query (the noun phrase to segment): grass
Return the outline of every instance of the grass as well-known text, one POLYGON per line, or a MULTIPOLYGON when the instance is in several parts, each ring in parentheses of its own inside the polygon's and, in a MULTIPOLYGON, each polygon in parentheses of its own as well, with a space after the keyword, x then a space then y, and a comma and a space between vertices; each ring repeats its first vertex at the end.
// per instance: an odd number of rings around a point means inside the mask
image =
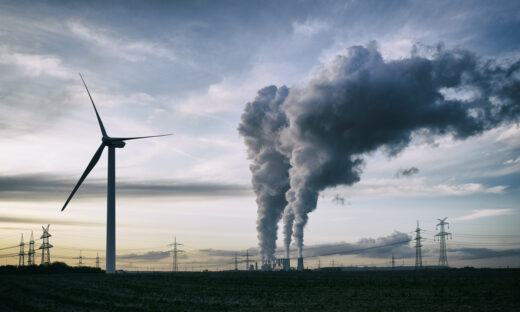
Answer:
POLYGON ((314 272, 191 272, 144 274, 126 274, 108 275, 96 273, 14 274, 0 275, 0 304, 2 311, 300 311, 517 311, 520 306, 520 269, 448 269, 442 270, 407 271, 314 272))

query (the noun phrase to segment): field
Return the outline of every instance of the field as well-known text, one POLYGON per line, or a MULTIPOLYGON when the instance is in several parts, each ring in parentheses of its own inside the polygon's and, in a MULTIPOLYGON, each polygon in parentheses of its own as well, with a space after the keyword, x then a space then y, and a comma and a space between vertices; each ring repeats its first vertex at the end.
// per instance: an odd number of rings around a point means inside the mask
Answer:
POLYGON ((520 310, 520 269, 448 269, 446 270, 397 271, 319 272, 312 271, 296 272, 191 272, 144 274, 119 274, 110 276, 98 273, 10 274, 0 274, 0 311, 223 311, 516 311, 520 310))

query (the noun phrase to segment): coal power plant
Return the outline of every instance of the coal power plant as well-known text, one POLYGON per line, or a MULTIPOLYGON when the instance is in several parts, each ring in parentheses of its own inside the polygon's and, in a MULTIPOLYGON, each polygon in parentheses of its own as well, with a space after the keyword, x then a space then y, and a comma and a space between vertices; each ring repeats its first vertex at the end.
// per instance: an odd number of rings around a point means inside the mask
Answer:
MULTIPOLYGON (((256 195, 257 211, 257 229, 263 269, 274 267, 278 225, 282 221, 284 257, 290 259, 290 247, 293 240, 298 251, 298 269, 303 269, 304 230, 311 212, 317 208, 320 191, 342 185, 349 186, 361 181, 366 155, 379 151, 392 158, 408 147, 414 137, 450 136, 457 140, 464 140, 500 126, 516 122, 520 113, 520 83, 517 78, 520 60, 508 65, 492 59, 485 60, 466 49, 446 49, 441 44, 425 53, 415 48, 408 58, 385 61, 375 41, 363 46, 353 46, 342 51, 327 64, 315 70, 306 86, 291 88, 271 85, 259 90, 254 100, 246 104, 238 129, 247 147, 253 188, 256 195), (467 90, 465 96, 455 96, 460 90, 467 90)), ((415 170, 403 172, 408 175, 419 172, 415 170)))

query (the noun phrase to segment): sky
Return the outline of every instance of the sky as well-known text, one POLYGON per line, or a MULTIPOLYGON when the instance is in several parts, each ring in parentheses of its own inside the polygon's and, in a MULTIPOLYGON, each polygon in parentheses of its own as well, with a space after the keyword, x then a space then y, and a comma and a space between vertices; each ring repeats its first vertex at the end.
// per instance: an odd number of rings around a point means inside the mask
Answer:
MULTIPOLYGON (((97 254, 104 258, 105 234, 107 152, 102 157, 64 212, 59 210, 99 145, 100 131, 78 72, 83 74, 109 136, 141 136, 174 132, 174 136, 132 141, 116 152, 117 196, 117 243, 118 267, 129 269, 169 269, 171 265, 171 244, 175 236, 181 244, 180 268, 231 269, 235 252, 243 260, 246 250, 258 261, 257 210, 246 144, 237 129, 247 103, 254 101, 258 91, 267 86, 286 86, 291 90, 303 90, 322 68, 326 67, 347 48, 354 46, 374 46, 386 62, 406 60, 418 49, 427 51, 442 44, 447 49, 465 49, 475 54, 481 62, 492 60, 500 64, 512 64, 520 59, 520 3, 516 1, 196 1, 67 1, 0 1, 0 227, 0 257, 0 265, 18 263, 17 248, 22 233, 26 243, 32 233, 39 240, 42 225, 51 224, 51 259, 76 264, 80 251, 91 266, 97 254)), ((417 134, 406 148, 390 156, 381 149, 366 153, 359 183, 330 187, 320 192, 316 210, 311 213, 305 229, 304 256, 308 267, 336 264, 389 266, 392 251, 403 265, 415 264, 413 242, 351 254, 346 251, 412 239, 418 221, 424 231, 423 264, 436 265, 440 254, 435 239, 437 219, 447 217, 453 239, 448 241, 448 259, 451 266, 520 267, 520 128, 517 117, 511 120, 461 140, 449 134, 426 137, 417 134), (343 204, 333 201, 336 194, 345 199, 343 204)), ((278 230, 277 255, 283 256, 282 229, 278 230)), ((454 90, 453 98, 468 96, 468 92, 454 90)))

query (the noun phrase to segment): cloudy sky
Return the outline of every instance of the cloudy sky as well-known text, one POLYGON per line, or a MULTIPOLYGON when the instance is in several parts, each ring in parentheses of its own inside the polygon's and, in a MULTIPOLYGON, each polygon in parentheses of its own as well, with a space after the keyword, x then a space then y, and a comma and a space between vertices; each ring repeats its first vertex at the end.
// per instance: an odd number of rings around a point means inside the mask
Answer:
MULTIPOLYGON (((105 196, 106 152, 64 212, 59 210, 99 144, 100 133, 91 105, 77 73, 82 72, 110 136, 139 136, 174 132, 174 136, 129 142, 124 149, 117 150, 117 246, 121 267, 168 268, 171 260, 167 245, 176 237, 184 246, 183 265, 228 266, 235 251, 257 253, 256 208, 246 147, 237 130, 246 103, 253 101, 259 89, 271 85, 304 88, 319 68, 326 66, 347 47, 377 43, 377 48, 386 62, 409 58, 413 49, 439 46, 471 50, 483 62, 492 59, 501 64, 512 64, 520 58, 520 2, 511 1, 259 1, 91 2, 47 2, 0 1, 0 248, 17 245, 23 232, 26 242, 32 230, 37 239, 41 234, 41 225, 51 224, 52 258, 73 263, 81 250, 86 257, 104 256, 106 200, 105 196)), ((439 244, 433 241, 438 218, 448 217, 453 238, 448 244, 450 265, 459 266, 520 266, 520 127, 517 119, 461 141, 448 135, 414 139, 408 147, 391 158, 379 150, 366 155, 360 182, 352 186, 340 186, 323 191, 304 231, 309 267, 334 260, 345 265, 388 264, 392 249, 349 255, 348 250, 408 239, 418 222, 425 231, 425 263, 436 264, 439 244), (344 198, 344 205, 332 201, 336 194, 344 198)), ((407 265, 414 264, 412 244, 399 245, 394 252, 407 265)), ((3 256, 0 264, 17 263, 17 257, 3 256)), ((17 249, 4 249, 0 255, 16 253, 17 249)), ((278 248, 283 246, 279 232, 278 248)))

